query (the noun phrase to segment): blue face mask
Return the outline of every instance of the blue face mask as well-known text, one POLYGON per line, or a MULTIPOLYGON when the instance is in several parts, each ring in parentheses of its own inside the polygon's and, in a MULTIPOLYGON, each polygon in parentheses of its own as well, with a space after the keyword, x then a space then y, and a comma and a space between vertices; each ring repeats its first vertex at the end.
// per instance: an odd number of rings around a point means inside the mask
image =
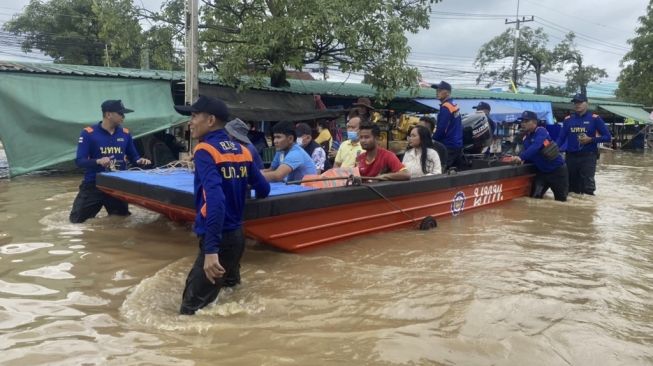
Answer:
POLYGON ((347 135, 348 139, 354 141, 358 141, 358 132, 356 131, 347 131, 347 135))

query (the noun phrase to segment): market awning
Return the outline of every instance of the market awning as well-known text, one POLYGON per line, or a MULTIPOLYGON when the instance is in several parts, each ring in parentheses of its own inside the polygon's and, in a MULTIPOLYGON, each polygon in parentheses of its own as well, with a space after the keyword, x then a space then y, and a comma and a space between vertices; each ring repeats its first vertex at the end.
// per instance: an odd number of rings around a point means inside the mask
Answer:
POLYGON ((325 118, 335 118, 345 113, 344 111, 331 109, 321 110, 316 109, 314 97, 310 95, 258 90, 245 90, 240 92, 233 88, 207 84, 200 84, 200 93, 216 97, 224 101, 230 109, 231 115, 245 121, 301 121, 325 118))
MULTIPOLYGON (((461 112, 464 114, 474 113, 475 109, 472 108, 482 101, 488 103, 491 107, 490 117, 495 121, 499 123, 506 122, 515 122, 524 110, 529 110, 537 113, 539 118, 547 121, 548 124, 554 124, 554 119, 550 102, 521 101, 511 100, 483 99, 455 99, 456 104, 460 107, 461 112)), ((439 109, 440 101, 436 99, 415 99, 420 103, 427 105, 433 108, 439 109)))
POLYGON ((138 137, 171 127, 187 118, 175 112, 170 89, 170 82, 165 80, 152 80, 43 74, 3 73, 0 76, 0 139, 4 145, 10 170, 10 176, 14 176, 49 167, 75 158, 78 141, 82 128, 98 123, 102 118, 100 106, 103 101, 109 99, 121 99, 127 107, 136 110, 126 116, 124 126, 130 130, 132 136, 138 137))
POLYGON ((599 107, 603 109, 616 115, 618 115, 627 119, 631 119, 640 123, 645 124, 653 124, 653 120, 651 120, 651 115, 643 109, 638 107, 623 106, 607 105, 599 105, 599 107))

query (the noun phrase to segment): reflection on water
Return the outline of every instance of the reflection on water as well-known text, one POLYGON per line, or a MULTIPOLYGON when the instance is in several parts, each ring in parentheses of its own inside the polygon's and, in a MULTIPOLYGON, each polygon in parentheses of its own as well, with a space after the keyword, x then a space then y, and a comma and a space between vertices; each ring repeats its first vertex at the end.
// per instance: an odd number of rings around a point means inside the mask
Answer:
POLYGON ((429 232, 405 231, 375 235, 298 255, 282 253, 249 241, 243 264, 243 284, 220 295, 219 302, 191 317, 177 315, 184 280, 195 254, 196 242, 186 227, 176 225, 137 207, 130 218, 102 217, 80 225, 68 224, 67 217, 79 177, 26 177, 0 183, 0 364, 34 364, 281 365, 393 365, 397 364, 488 365, 651 365, 653 361, 653 198, 651 186, 653 155, 605 154, 597 176, 597 197, 571 195, 568 201, 520 199, 498 207, 440 222, 437 229, 429 232))

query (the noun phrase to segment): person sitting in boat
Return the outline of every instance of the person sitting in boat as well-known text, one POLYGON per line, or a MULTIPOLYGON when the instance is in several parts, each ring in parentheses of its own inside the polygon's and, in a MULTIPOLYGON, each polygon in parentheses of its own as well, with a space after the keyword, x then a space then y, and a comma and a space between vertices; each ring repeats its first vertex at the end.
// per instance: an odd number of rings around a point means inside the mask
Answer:
POLYGON ((258 151, 254 145, 253 145, 248 136, 248 126, 240 119, 236 118, 226 124, 225 129, 231 139, 237 141, 246 146, 246 147, 250 152, 252 156, 255 167, 259 170, 265 168, 261 157, 258 151))
MULTIPOLYGON (((442 168, 442 172, 444 173, 446 168, 448 156, 447 153, 447 149, 445 145, 438 141, 432 139, 431 136, 431 140, 433 143, 433 149, 437 152, 440 159, 440 164, 442 168)), ((436 122, 435 118, 426 116, 422 116, 417 124, 426 127, 431 134, 432 135, 435 130, 436 122)))
POLYGON ((152 164, 150 160, 139 156, 128 129, 121 126, 126 114, 134 111, 125 107, 121 100, 107 100, 101 104, 102 120, 98 124, 84 128, 79 138, 75 162, 77 166, 85 170, 84 178, 79 188, 79 192, 74 201, 69 217, 70 223, 84 223, 87 219, 95 217, 104 206, 109 215, 117 215, 126 216, 130 215, 127 203, 112 197, 101 191, 96 186, 96 173, 111 170, 126 170, 128 162, 143 166, 152 164))
POLYGON ((359 133, 361 145, 365 151, 358 156, 358 166, 361 177, 373 177, 377 180, 409 180, 411 175, 394 153, 378 146, 378 139, 380 136, 380 130, 379 126, 370 122, 366 122, 361 124, 359 133))
POLYGON ((269 169, 264 169, 263 174, 269 182, 294 181, 301 181, 305 175, 310 175, 317 174, 317 170, 315 164, 311 158, 301 146, 296 143, 296 135, 295 128, 292 122, 286 121, 275 124, 272 130, 276 152, 269 169))
POLYGON ((250 185, 254 190, 257 198, 267 197, 270 191, 270 186, 258 169, 254 167, 251 153, 243 145, 232 141, 225 130, 225 124, 229 116, 228 108, 221 100, 211 97, 201 96, 192 106, 174 106, 178 112, 185 115, 192 115, 189 125, 191 137, 199 139, 200 143, 195 147, 194 154, 195 169, 194 176, 194 193, 196 212, 194 231, 199 236, 199 252, 186 280, 180 311, 182 315, 193 315, 198 310, 215 301, 222 287, 231 287, 240 283, 240 260, 244 250, 245 240, 242 228, 243 212, 250 185))
POLYGON ((312 138, 312 129, 307 123, 300 123, 296 125, 297 144, 303 148, 312 159, 315 164, 317 170, 317 174, 320 174, 321 172, 330 168, 328 163, 325 150, 312 138))
POLYGON ((327 152, 332 148, 332 144, 333 140, 331 133, 328 127, 328 121, 324 120, 318 121, 318 135, 315 139, 315 142, 321 146, 327 152))
POLYGON ((359 129, 362 121, 361 117, 356 116, 349 119, 346 125, 347 129, 347 140, 341 143, 335 158, 334 165, 337 168, 343 167, 346 168, 352 168, 356 166, 358 156, 364 151, 359 141, 359 129))
POLYGON ((431 132, 424 126, 418 125, 412 128, 409 133, 408 140, 410 148, 404 155, 403 160, 404 165, 410 174, 412 178, 422 177, 426 175, 441 174, 442 170, 440 157, 433 147, 431 136, 431 132))
POLYGON ((523 139, 524 149, 520 155, 512 158, 512 162, 518 164, 525 162, 533 163, 537 170, 536 176, 531 191, 531 197, 536 198, 541 198, 550 187, 553 191, 555 200, 560 201, 566 201, 569 189, 568 172, 567 167, 556 145, 552 140, 547 130, 543 127, 537 127, 538 118, 536 113, 531 111, 524 111, 519 119, 522 129, 525 134, 523 139))

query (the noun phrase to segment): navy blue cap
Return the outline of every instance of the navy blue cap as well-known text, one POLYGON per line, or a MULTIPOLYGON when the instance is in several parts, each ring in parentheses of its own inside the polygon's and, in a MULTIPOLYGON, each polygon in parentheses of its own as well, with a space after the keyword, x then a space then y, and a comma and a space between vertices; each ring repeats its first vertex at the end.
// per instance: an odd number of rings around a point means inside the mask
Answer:
POLYGON ((588 100, 586 95, 579 93, 576 93, 571 101, 572 103, 583 102, 587 102, 588 100))
POLYGON ((101 108, 102 112, 114 112, 123 114, 128 113, 134 112, 133 110, 125 108, 121 100, 106 100, 101 104, 101 108))
POLYGON ((473 109, 482 110, 491 110, 491 108, 489 104, 485 102, 479 102, 477 106, 472 107, 473 109))
POLYGON ((441 89, 451 91, 452 89, 451 85, 448 83, 444 81, 442 81, 438 84, 433 84, 432 83, 431 88, 436 89, 441 89))
POLYGON ((533 120, 537 121, 538 119, 538 117, 536 113, 532 111, 524 111, 521 115, 517 120, 517 121, 521 122, 529 120, 533 120))
POLYGON ((212 114, 222 121, 227 123, 230 113, 228 108, 224 102, 214 97, 200 95, 197 101, 190 106, 186 105, 176 106, 174 107, 177 112, 183 115, 190 115, 193 113, 203 113, 212 114))

